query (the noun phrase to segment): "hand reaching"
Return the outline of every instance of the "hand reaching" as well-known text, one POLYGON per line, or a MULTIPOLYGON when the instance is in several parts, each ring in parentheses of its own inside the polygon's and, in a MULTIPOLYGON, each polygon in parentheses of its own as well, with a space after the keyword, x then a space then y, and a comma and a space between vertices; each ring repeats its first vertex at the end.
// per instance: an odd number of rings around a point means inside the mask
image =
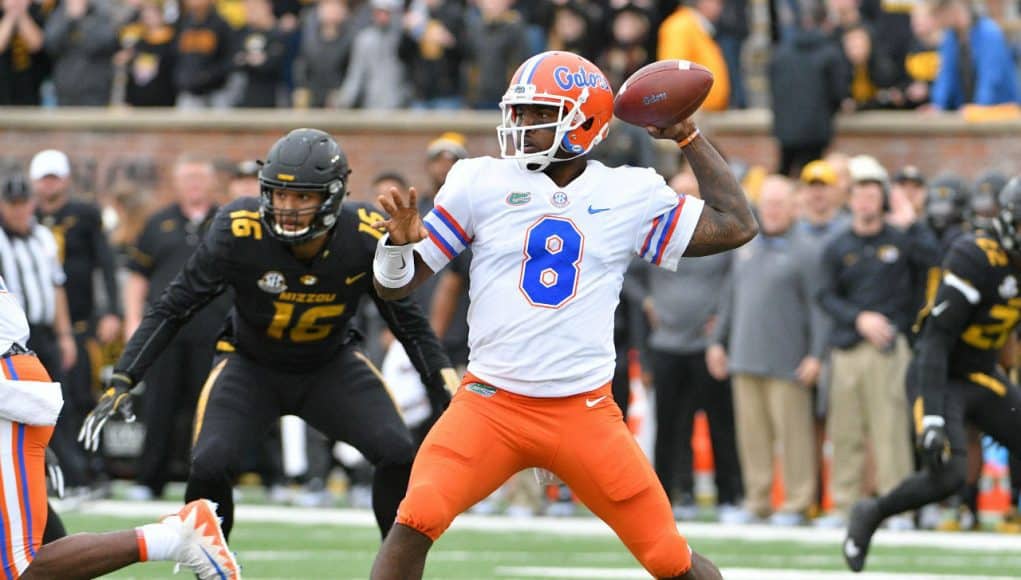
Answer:
POLYGON ((384 229, 389 233, 391 245, 402 245, 415 243, 426 238, 428 234, 417 208, 417 190, 412 186, 409 190, 409 199, 405 201, 397 188, 391 188, 387 195, 381 195, 378 199, 379 204, 391 218, 386 220, 375 222, 372 226, 379 229, 384 229))

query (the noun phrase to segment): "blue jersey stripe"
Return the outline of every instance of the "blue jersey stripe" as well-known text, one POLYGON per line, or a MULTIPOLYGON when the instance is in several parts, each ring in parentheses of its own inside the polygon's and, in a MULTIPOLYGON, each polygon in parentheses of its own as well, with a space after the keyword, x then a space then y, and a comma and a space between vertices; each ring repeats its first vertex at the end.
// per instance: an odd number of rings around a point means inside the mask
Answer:
POLYGON ((427 222, 423 222, 427 230, 433 234, 436 242, 437 241, 448 251, 450 256, 455 256, 459 254, 459 252, 455 250, 431 224, 427 222))

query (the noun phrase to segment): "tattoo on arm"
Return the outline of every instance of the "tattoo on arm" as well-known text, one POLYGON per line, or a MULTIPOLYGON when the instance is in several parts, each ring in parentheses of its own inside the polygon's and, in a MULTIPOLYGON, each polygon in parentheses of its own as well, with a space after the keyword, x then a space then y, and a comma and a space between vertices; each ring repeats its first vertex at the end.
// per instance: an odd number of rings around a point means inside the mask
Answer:
POLYGON ((721 156, 705 138, 698 137, 682 150, 695 174, 705 206, 691 241, 684 256, 703 256, 717 253, 738 247, 751 240, 758 232, 758 226, 742 188, 721 156))

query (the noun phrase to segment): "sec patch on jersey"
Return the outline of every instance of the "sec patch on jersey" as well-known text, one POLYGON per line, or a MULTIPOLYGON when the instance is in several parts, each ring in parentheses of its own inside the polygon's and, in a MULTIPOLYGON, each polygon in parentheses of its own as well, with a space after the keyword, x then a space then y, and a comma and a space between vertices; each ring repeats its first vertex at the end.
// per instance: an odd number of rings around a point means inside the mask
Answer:
POLYGON ((711 71, 702 65, 684 60, 663 60, 646 65, 629 77, 620 88, 614 100, 614 114, 623 121, 642 127, 651 126, 659 128, 669 127, 691 116, 706 99, 714 81, 711 71))

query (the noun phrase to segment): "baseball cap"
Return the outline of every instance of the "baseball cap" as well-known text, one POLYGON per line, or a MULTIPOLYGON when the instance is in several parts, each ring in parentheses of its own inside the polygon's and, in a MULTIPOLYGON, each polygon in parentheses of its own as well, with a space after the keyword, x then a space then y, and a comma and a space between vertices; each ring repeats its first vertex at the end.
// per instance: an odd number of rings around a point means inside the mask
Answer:
POLYGON ((897 172, 894 178, 894 183, 912 182, 924 186, 926 182, 925 178, 917 166, 911 165, 906 165, 897 172))
POLYGON ((801 181, 808 184, 817 183, 822 183, 828 185, 833 185, 837 183, 838 179, 835 169, 827 162, 823 160, 816 160, 807 164, 803 169, 800 176, 801 181))
POLYGON ((0 187, 0 194, 5 201, 12 202, 23 201, 31 197, 31 188, 22 174, 14 174, 8 176, 3 179, 2 187, 0 187))
POLYGON ((29 171, 30 177, 33 181, 51 175, 62 178, 67 178, 70 174, 70 166, 68 158, 66 154, 58 150, 53 149, 49 149, 38 152, 33 158, 31 162, 29 171))
POLYGON ((467 157, 466 143, 467 139, 463 134, 456 132, 446 132, 441 135, 430 143, 427 148, 427 155, 430 159, 440 154, 445 153, 449 154, 458 159, 463 159, 467 157))

